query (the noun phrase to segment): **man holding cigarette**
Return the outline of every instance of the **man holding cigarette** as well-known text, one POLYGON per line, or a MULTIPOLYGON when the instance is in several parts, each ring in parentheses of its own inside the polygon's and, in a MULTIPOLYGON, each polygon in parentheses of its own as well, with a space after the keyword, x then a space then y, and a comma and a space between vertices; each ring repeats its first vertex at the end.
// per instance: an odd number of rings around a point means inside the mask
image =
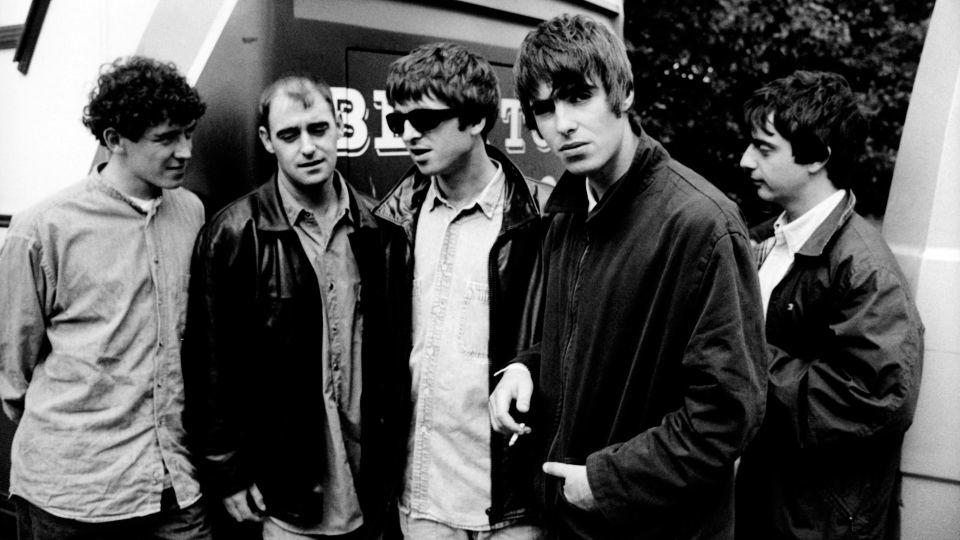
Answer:
POLYGON ((536 441, 544 469, 534 482, 549 538, 635 538, 654 539, 733 538, 733 463, 758 426, 764 405, 765 359, 760 294, 747 233, 736 206, 703 178, 670 158, 665 148, 643 131, 630 110, 634 99, 633 78, 624 45, 608 28, 584 16, 563 16, 543 23, 523 41, 515 69, 518 96, 530 127, 535 127, 567 167, 544 212, 551 217, 541 250, 540 286, 531 288, 528 323, 542 331, 537 343, 522 353, 506 371, 490 399, 491 420, 496 430, 536 441), (512 406, 532 414, 532 434, 519 425, 512 406))
POLYGON ((531 477, 535 465, 530 459, 530 446, 522 441, 508 448, 506 438, 492 433, 486 412, 486 402, 494 375, 515 353, 524 297, 540 243, 539 203, 546 198, 548 187, 526 179, 502 153, 484 143, 499 113, 500 98, 497 78, 488 61, 453 43, 424 45, 391 65, 387 81, 387 98, 394 111, 387 116, 389 126, 404 142, 415 164, 375 212, 393 228, 388 255, 392 275, 400 275, 409 294, 400 296, 413 304, 399 309, 412 378, 413 409, 404 488, 400 502, 400 525, 406 538, 537 538, 540 530, 529 518, 531 477))

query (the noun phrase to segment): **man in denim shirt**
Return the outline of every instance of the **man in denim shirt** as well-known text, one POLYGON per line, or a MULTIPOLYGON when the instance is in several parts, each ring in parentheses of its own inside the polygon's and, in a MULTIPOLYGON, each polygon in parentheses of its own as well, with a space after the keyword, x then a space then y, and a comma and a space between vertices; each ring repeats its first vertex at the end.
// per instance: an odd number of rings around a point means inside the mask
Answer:
POLYGON ((546 198, 548 187, 527 180, 505 156, 484 142, 499 113, 499 87, 490 63, 458 45, 441 43, 422 46, 391 65, 387 81, 387 98, 394 111, 387 116, 389 127, 404 142, 415 164, 376 210, 377 216, 389 222, 396 233, 388 251, 390 261, 407 269, 399 273, 411 290, 401 311, 413 318, 400 326, 410 336, 403 348, 409 355, 414 410, 409 433, 405 485, 400 501, 400 523, 405 535, 411 538, 538 538, 539 530, 531 519, 530 478, 535 466, 530 458, 528 441, 509 447, 507 438, 491 433, 486 404, 492 377, 513 355, 517 341, 524 295, 540 243, 539 203, 546 198))
POLYGON ((196 196, 180 187, 191 152, 191 135, 206 106, 174 67, 143 57, 116 61, 101 74, 84 114, 84 122, 110 155, 85 179, 15 216, 0 255, 0 395, 5 413, 19 424, 12 447, 11 492, 16 497, 22 533, 38 540, 81 538, 206 538, 210 535, 194 470, 185 446, 181 416, 184 398, 179 345, 183 328, 191 247, 203 220, 203 206, 196 196))

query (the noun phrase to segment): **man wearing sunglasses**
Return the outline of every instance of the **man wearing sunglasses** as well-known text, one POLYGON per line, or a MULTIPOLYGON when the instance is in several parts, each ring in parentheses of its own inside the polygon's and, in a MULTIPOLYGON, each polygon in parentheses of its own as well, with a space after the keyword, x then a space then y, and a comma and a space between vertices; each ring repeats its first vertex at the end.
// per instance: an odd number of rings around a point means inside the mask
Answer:
POLYGON ((760 295, 747 232, 735 205, 702 177, 670 158, 666 150, 642 130, 631 109, 635 89, 625 45, 606 27, 584 16, 563 16, 543 23, 524 38, 515 68, 517 92, 529 126, 535 127, 567 167, 544 212, 551 217, 542 250, 541 295, 531 297, 531 316, 542 313, 541 342, 523 352, 505 372, 490 400, 493 427, 508 434, 525 432, 511 413, 512 405, 535 416, 534 433, 540 432, 543 472, 535 482, 550 538, 641 538, 650 539, 733 538, 733 463, 756 429, 763 412, 766 364, 760 295))
POLYGON ((370 200, 353 189, 335 169, 340 126, 329 86, 318 79, 290 75, 273 83, 260 96, 258 133, 263 146, 276 160, 276 174, 265 184, 221 210, 202 230, 194 251, 187 330, 184 348, 190 433, 205 464, 210 487, 220 496, 227 511, 236 521, 263 521, 263 538, 378 538, 388 515, 387 506, 399 478, 406 426, 400 417, 407 389, 405 363, 386 346, 383 252, 370 200))
POLYGON ((520 331, 523 299, 541 241, 539 209, 550 188, 525 178, 506 156, 484 142, 498 116, 500 99, 497 77, 487 61, 456 44, 440 43, 423 46, 391 64, 386 86, 388 102, 396 110, 388 115, 388 125, 404 142, 415 164, 375 211, 393 230, 388 256, 391 263, 403 268, 407 304, 398 311, 407 316, 399 326, 409 358, 413 407, 404 488, 400 501, 400 525, 407 538, 538 538, 541 531, 530 518, 531 474, 537 465, 530 460, 530 442, 523 439, 510 447, 506 438, 491 432, 486 403, 493 375, 513 356, 520 331))

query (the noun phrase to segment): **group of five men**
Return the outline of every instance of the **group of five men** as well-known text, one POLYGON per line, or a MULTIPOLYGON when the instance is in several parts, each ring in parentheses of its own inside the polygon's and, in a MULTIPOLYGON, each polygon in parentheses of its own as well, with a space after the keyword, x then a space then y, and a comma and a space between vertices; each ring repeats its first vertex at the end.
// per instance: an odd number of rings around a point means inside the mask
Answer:
POLYGON ((756 91, 744 109, 753 137, 741 160, 760 196, 784 209, 770 230, 752 241, 736 206, 704 178, 677 162, 642 128, 632 108, 635 88, 624 44, 604 26, 584 16, 561 16, 537 26, 522 43, 515 68, 516 88, 527 124, 545 140, 567 169, 554 187, 528 179, 486 139, 499 114, 499 83, 488 61, 450 42, 425 45, 391 64, 387 79, 388 126, 404 142, 414 165, 379 203, 356 191, 335 169, 341 125, 329 86, 312 76, 284 76, 265 89, 259 102, 258 137, 278 165, 271 179, 205 221, 200 200, 180 187, 203 102, 172 66, 141 58, 117 61, 101 75, 83 119, 110 155, 86 180, 16 216, 0 253, 0 394, 5 412, 17 422, 10 482, 23 530, 36 538, 210 538, 212 532, 201 490, 237 521, 259 522, 263 538, 384 538, 400 532, 408 538, 895 538, 900 444, 916 403, 922 354, 922 326, 902 275, 876 229, 854 213, 849 184, 862 121, 849 86, 837 74, 798 72, 756 91))

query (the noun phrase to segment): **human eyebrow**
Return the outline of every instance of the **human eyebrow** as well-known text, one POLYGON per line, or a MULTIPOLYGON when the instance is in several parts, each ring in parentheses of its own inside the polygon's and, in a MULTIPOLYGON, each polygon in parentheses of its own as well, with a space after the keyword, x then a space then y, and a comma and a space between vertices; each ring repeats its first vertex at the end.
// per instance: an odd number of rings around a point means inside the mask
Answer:
POLYGON ((535 115, 543 115, 552 113, 555 109, 555 105, 552 98, 541 100, 534 100, 530 102, 531 109, 535 115))
POLYGON ((776 147, 775 145, 765 140, 761 139, 757 137, 752 137, 750 141, 752 145, 758 149, 769 150, 775 149, 776 147))
POLYGON ((276 136, 281 139, 286 140, 290 140, 296 137, 299 133, 299 128, 295 127, 287 127, 289 128, 284 128, 277 131, 276 136))
POLYGON ((586 82, 579 82, 566 85, 557 89, 556 94, 557 98, 567 101, 571 101, 573 99, 580 99, 592 97, 597 90, 597 86, 586 82))

